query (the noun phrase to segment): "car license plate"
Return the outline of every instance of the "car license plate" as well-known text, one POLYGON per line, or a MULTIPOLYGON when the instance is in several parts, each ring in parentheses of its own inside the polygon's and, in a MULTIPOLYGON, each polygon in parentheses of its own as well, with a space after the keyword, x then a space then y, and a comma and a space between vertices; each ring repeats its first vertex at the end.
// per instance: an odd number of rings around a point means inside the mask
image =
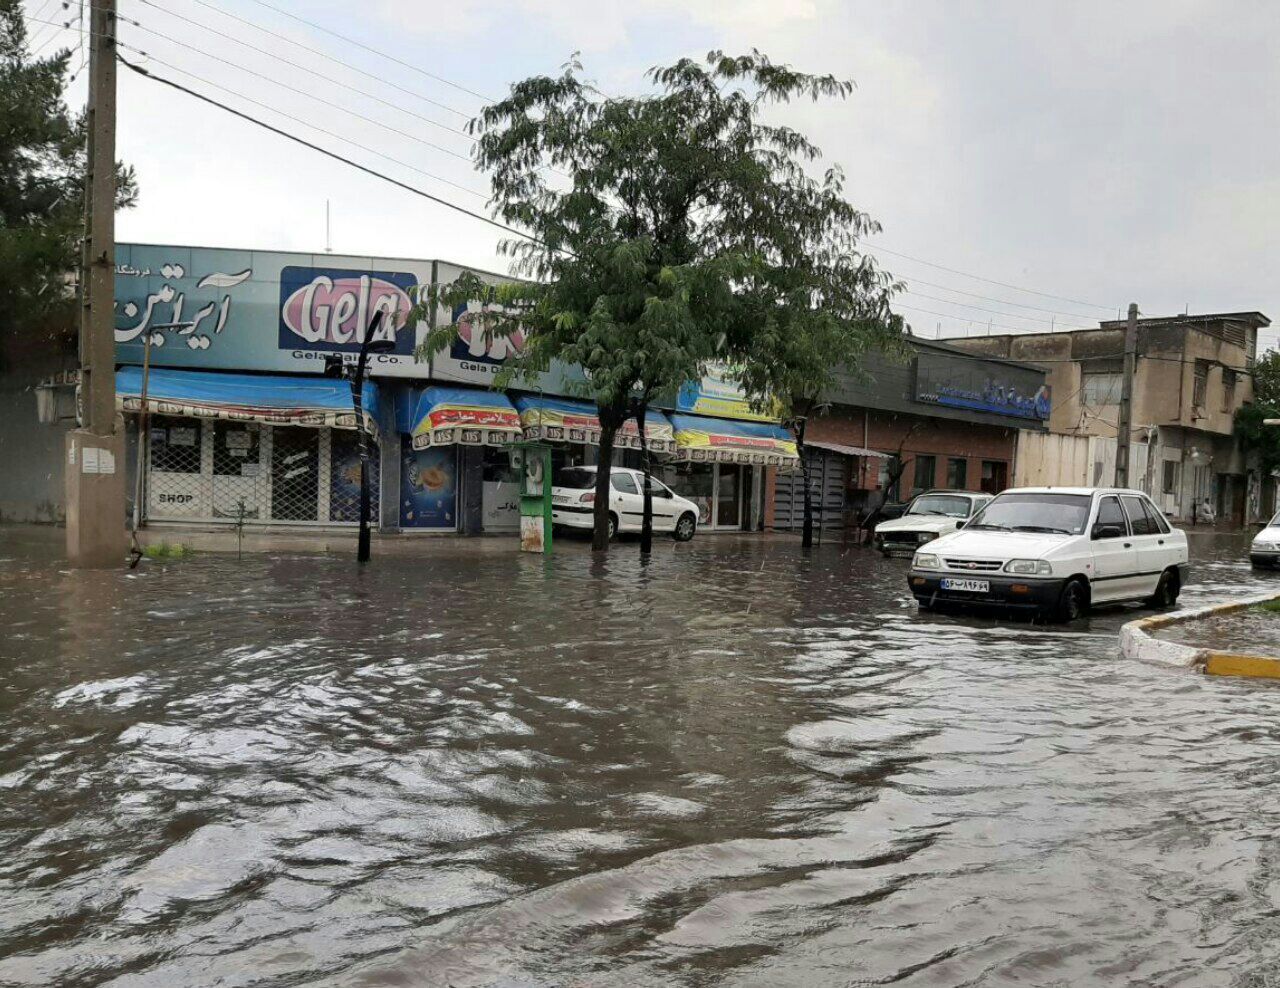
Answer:
POLYGON ((971 592, 990 592, 990 583, 986 580, 943 578, 941 582, 941 589, 948 590, 971 592))

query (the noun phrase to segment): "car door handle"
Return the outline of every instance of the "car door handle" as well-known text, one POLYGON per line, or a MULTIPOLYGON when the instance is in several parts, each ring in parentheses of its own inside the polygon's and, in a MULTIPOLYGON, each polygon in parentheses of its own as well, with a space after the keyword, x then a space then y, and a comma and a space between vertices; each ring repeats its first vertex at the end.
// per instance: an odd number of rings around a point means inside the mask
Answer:
POLYGON ((1127 542, 1125 543, 1124 544, 1124 548, 1131 548, 1132 544, 1127 542))
POLYGON ((1159 538, 1158 543, 1159 545, 1163 545, 1165 541, 1166 540, 1160 539, 1159 538))

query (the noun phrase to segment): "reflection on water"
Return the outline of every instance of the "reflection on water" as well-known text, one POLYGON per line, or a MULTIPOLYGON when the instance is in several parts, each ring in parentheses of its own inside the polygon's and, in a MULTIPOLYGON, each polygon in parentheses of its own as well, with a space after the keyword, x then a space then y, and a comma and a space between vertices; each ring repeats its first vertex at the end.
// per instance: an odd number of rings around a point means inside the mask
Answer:
MULTIPOLYGON (((1280 983, 1277 767, 1280 763, 1280 693, 1274 686, 1169 673, 1117 660, 1114 633, 1127 614, 1108 612, 1069 629, 917 615, 903 584, 904 563, 831 545, 804 559, 793 541, 705 537, 683 546, 664 542, 643 572, 627 543, 602 563, 571 543, 549 562, 474 543, 431 543, 428 555, 379 558, 361 575, 347 558, 205 556, 113 574, 68 573, 47 558, 55 540, 0 530, 0 695, 6 728, 0 742, 0 983, 137 986, 276 984, 413 985, 1014 985, 1204 985, 1280 983)), ((1247 572, 1240 539, 1195 536, 1190 604, 1259 590, 1273 581, 1247 572)))

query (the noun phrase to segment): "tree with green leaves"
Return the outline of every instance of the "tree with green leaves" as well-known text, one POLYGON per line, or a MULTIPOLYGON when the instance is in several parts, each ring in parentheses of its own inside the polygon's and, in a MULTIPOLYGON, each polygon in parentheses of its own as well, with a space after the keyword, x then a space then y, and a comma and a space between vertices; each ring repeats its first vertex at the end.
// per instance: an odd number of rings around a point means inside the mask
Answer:
POLYGON ((1254 402, 1280 409, 1280 350, 1273 349, 1266 352, 1258 358, 1252 371, 1254 402))
MULTIPOLYGON (((852 85, 829 75, 804 74, 756 52, 735 58, 713 51, 701 62, 687 58, 648 73, 655 91, 638 97, 607 98, 585 80, 576 58, 558 77, 529 77, 472 122, 476 164, 490 174, 496 214, 530 236, 504 242, 515 273, 530 280, 495 289, 496 315, 486 328, 497 335, 523 329, 525 346, 510 372, 513 379, 531 378, 558 360, 584 369, 581 395, 596 402, 602 429, 595 501, 594 550, 607 548, 609 469, 616 432, 630 416, 642 421, 652 402, 701 377, 710 362, 743 357, 750 368, 743 380, 754 389, 765 354, 805 347, 791 334, 829 331, 817 305, 838 302, 837 319, 859 343, 890 336, 871 316, 884 308, 859 296, 880 277, 869 260, 851 253, 858 237, 871 229, 870 221, 842 199, 842 174, 834 168, 815 180, 806 171, 820 151, 797 130, 763 120, 769 107, 795 98, 845 98, 852 85), (789 304, 810 315, 778 311, 789 304)), ((795 360, 783 402, 813 389, 800 379, 818 364, 795 360)), ((442 348, 453 333, 447 325, 433 334, 427 349, 442 348)), ((454 302, 476 286, 457 283, 443 294, 454 302)))
MULTIPOLYGON (((79 265, 78 251, 82 235, 86 160, 86 127, 84 114, 70 111, 64 101, 71 51, 63 49, 43 59, 31 55, 20 0, 0 0, 0 340, 8 344, 20 334, 39 346, 70 338, 76 326, 76 306, 69 285, 79 265)), ((117 208, 128 207, 136 200, 136 185, 132 169, 119 167, 117 183, 117 208)))

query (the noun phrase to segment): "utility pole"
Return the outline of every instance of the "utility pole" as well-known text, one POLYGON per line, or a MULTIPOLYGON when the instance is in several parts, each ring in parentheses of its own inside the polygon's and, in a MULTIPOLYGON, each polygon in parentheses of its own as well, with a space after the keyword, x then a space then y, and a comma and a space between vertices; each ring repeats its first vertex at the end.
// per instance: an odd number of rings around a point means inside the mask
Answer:
POLYGON ((124 427, 115 410, 114 293, 114 248, 116 93, 116 0, 91 0, 91 33, 84 241, 80 277, 81 307, 79 333, 80 382, 79 427, 66 435, 66 532, 68 559, 73 566, 85 568, 120 566, 125 560, 124 427))
POLYGON ((1115 475, 1115 487, 1125 488, 1130 485, 1129 467, 1132 426, 1132 400, 1138 338, 1137 322, 1138 308, 1137 303, 1130 303, 1124 342, 1124 355, 1122 385, 1119 410, 1115 475))

